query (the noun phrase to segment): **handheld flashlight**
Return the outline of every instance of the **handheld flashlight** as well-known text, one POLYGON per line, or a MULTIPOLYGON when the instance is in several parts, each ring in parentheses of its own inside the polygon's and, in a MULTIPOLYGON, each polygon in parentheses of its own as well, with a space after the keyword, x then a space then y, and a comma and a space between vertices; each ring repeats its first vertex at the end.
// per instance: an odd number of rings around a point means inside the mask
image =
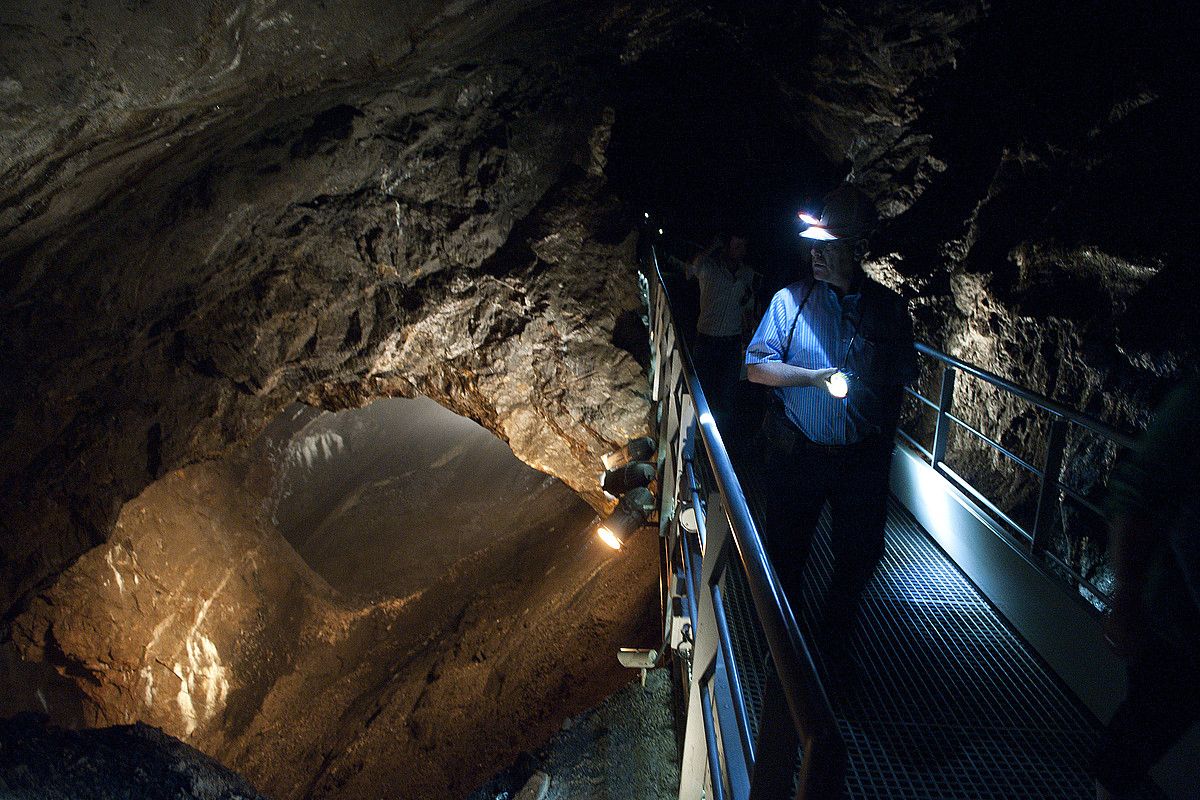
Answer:
POLYGON ((842 371, 838 370, 826 379, 826 388, 830 394, 835 398, 841 399, 846 397, 848 393, 848 375, 842 371))

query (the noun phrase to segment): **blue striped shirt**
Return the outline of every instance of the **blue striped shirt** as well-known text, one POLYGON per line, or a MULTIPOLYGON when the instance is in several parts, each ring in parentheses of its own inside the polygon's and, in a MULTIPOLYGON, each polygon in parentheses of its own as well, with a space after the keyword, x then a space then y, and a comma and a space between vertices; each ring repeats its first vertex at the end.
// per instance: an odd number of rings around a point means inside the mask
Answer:
POLYGON ((773 390, 782 401, 787 417, 813 441, 824 444, 850 444, 881 432, 892 434, 899 408, 900 388, 917 376, 916 354, 912 344, 911 321, 903 300, 893 292, 864 277, 857 292, 839 297, 829 284, 811 279, 793 284, 775 294, 746 351, 746 365, 779 362, 810 369, 839 368, 849 374, 849 394, 839 400, 820 387, 777 387, 773 390), (790 347, 786 341, 795 321, 790 347))

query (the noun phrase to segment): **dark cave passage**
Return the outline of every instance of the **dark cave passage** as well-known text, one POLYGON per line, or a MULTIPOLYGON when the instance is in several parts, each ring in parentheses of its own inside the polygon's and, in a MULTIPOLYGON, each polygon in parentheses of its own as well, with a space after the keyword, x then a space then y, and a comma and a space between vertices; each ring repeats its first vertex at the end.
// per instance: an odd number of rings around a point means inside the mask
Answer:
MULTIPOLYGON (((771 290, 793 281, 805 252, 796 238, 795 212, 819 206, 820 198, 843 179, 848 166, 826 152, 806 131, 796 104, 773 70, 795 68, 796 63, 765 63, 785 51, 769 50, 770 42, 738 41, 735 28, 701 25, 686 38, 648 54, 621 73, 615 122, 609 152, 609 178, 632 211, 651 213, 652 221, 646 232, 668 252, 687 259, 723 230, 738 229, 750 237, 751 259, 771 290)), ((788 47, 812 43, 813 29, 785 13, 778 30, 755 26, 753 35, 773 38, 776 45, 791 34, 803 40, 788 47)))
POLYGON ((512 541, 552 540, 587 527, 596 513, 566 486, 520 462, 494 434, 424 398, 378 400, 361 409, 329 414, 295 406, 266 430, 279 459, 274 492, 274 519, 283 535, 312 568, 342 594, 353 597, 406 596, 434 582, 457 563, 512 541), (280 428, 293 430, 288 440, 275 439, 280 428))

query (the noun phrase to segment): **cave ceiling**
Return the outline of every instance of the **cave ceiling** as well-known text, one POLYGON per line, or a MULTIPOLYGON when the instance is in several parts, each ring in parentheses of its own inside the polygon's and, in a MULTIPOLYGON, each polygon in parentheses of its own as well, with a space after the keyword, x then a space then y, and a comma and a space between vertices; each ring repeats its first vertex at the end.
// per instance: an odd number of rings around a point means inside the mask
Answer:
MULTIPOLYGON (((598 455, 647 429, 649 411, 636 277, 637 217, 645 206, 693 238, 733 206, 753 223, 780 273, 796 255, 778 221, 846 177, 868 188, 885 218, 869 269, 910 299, 920 339, 1128 428, 1194 356, 1195 145, 1180 57, 1183 3, 1126 15, 1121 8, 998 2, 693 4, 681 2, 214 2, 12 3, 0 12, 0 318, 4 333, 0 390, 0 606, 9 620, 78 556, 108 539, 123 505, 159 477, 244 444, 294 400, 329 409, 359 406, 377 397, 426 395, 495 432, 527 463, 561 479, 598 509, 606 504, 594 481, 598 455)), ((996 409, 995 419, 1017 419, 1020 409, 996 409)))

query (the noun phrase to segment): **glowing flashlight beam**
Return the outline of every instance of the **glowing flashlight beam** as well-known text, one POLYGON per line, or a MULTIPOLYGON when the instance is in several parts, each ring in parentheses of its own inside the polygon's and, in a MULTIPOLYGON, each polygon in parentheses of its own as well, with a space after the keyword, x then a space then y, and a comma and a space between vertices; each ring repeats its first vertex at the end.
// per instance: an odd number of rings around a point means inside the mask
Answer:
POLYGON ((846 397, 848 393, 848 382, 845 374, 840 370, 830 375, 826 380, 826 387, 830 394, 835 398, 841 399, 846 397))

